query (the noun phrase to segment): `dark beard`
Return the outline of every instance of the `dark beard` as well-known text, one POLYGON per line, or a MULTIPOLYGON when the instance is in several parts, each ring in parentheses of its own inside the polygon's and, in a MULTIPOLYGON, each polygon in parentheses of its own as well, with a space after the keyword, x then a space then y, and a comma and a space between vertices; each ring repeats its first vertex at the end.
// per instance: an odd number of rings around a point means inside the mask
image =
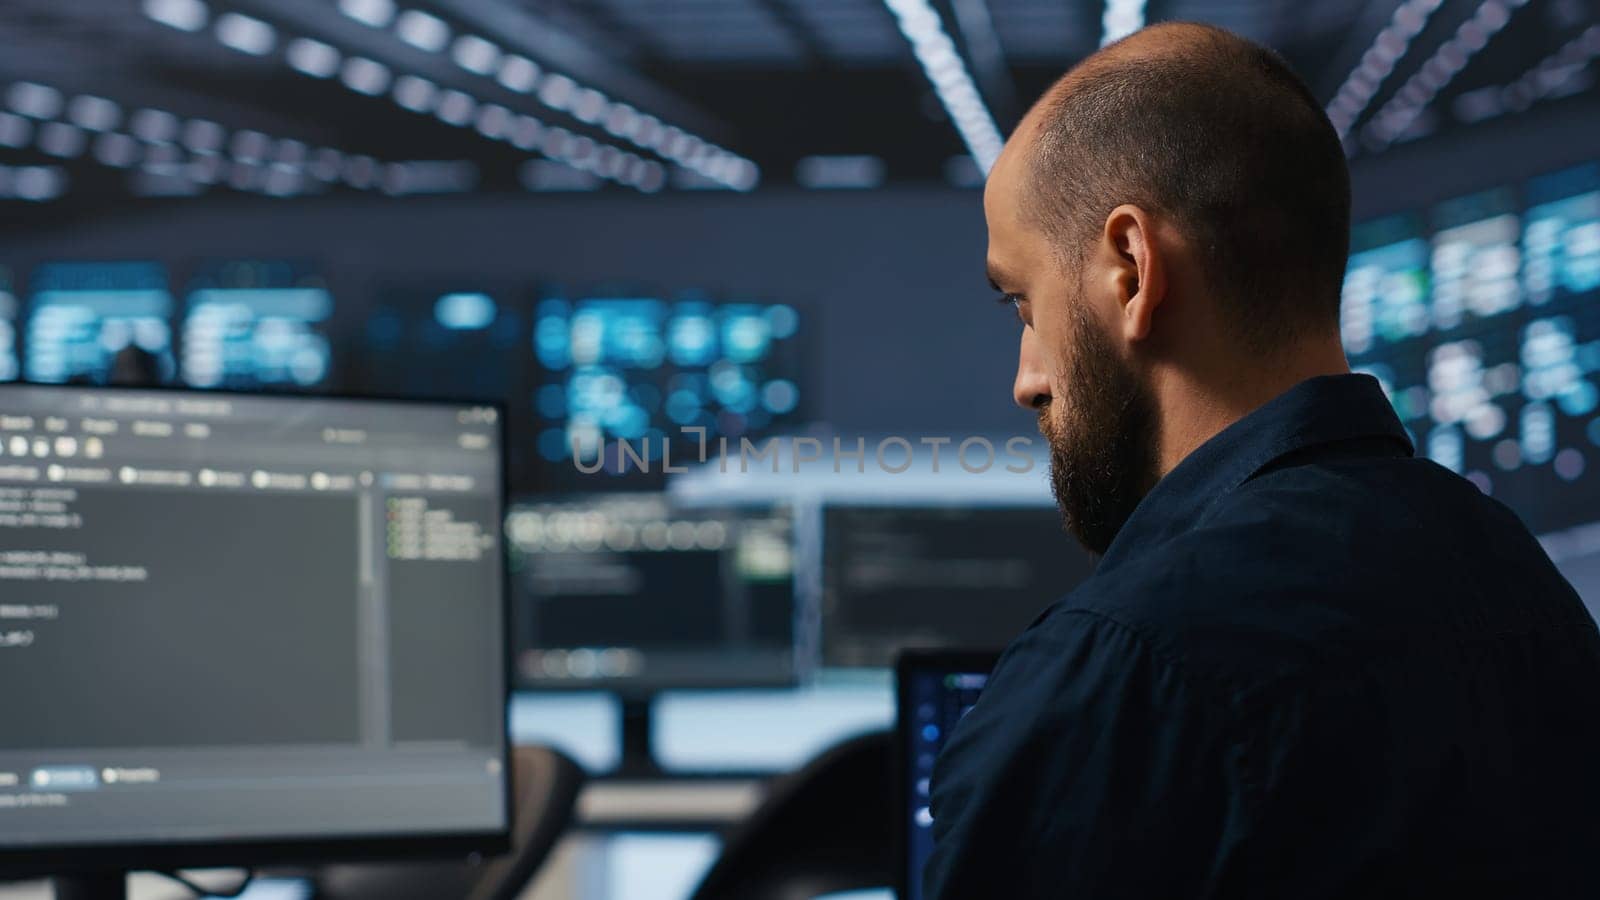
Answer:
POLYGON ((1155 403, 1152 393, 1132 369, 1119 360, 1109 341, 1090 324, 1083 312, 1074 313, 1072 352, 1065 376, 1065 420, 1058 429, 1047 405, 1039 410, 1039 426, 1050 447, 1052 488, 1067 531, 1093 553, 1104 554, 1130 515, 1157 480, 1155 403))

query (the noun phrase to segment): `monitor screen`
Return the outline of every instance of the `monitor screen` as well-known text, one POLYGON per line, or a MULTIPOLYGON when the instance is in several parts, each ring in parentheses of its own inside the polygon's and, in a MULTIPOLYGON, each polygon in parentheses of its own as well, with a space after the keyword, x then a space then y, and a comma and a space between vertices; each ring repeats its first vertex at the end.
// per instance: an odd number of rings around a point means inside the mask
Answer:
POLYGON ((901 900, 921 900, 923 873, 934 847, 930 795, 935 763, 954 727, 975 704, 987 683, 996 658, 993 654, 956 652, 952 653, 911 653, 900 659, 897 666, 897 817, 900 838, 899 883, 901 900))
POLYGON ((322 277, 305 267, 287 262, 235 261, 204 266, 189 283, 181 335, 181 373, 183 382, 194 387, 238 389, 304 389, 324 386, 329 380, 334 360, 326 326, 333 313, 333 299, 322 277))
POLYGON ((19 306, 10 268, 0 267, 0 382, 13 381, 21 376, 21 360, 19 354, 17 323, 19 306))
POLYGON ((1500 188, 1440 202, 1425 215, 1397 216, 1357 226, 1343 296, 1342 333, 1352 366, 1379 378, 1421 454, 1461 474, 1516 511, 1536 533, 1546 534, 1596 521, 1600 500, 1593 464, 1600 459, 1600 389, 1594 381, 1600 365, 1600 247, 1600 166, 1590 165, 1531 180, 1518 189, 1500 188))
POLYGON ((901 648, 954 646, 999 648, 1008 644, 1049 605, 1090 575, 1097 560, 1065 533, 1057 509, 1043 506, 865 506, 831 505, 823 511, 821 648, 823 666, 887 667, 901 648))
POLYGON ((782 506, 709 508, 676 506, 661 494, 611 494, 541 498, 516 505, 507 520, 516 602, 517 673, 524 686, 554 688, 610 687, 648 692, 660 688, 776 685, 792 682, 795 676, 794 530, 791 512, 782 506))
POLYGON ((526 312, 515 303, 513 291, 483 284, 469 276, 417 284, 391 284, 378 287, 373 310, 364 323, 362 344, 355 356, 354 380, 362 391, 379 395, 429 398, 490 400, 505 404, 509 418, 505 424, 510 484, 513 491, 524 492, 537 488, 530 472, 532 449, 528 433, 530 414, 525 401, 528 373, 528 323, 526 312))
POLYGON ((148 359, 148 375, 141 380, 169 381, 176 375, 171 324, 174 309, 165 266, 154 262, 73 263, 47 263, 34 270, 30 279, 24 376, 27 381, 46 383, 103 384, 110 382, 120 354, 133 353, 148 359))
POLYGON ((152 853, 231 843, 447 838, 486 841, 502 833, 506 823, 506 734, 500 413, 492 407, 213 393, 14 385, 1 387, 0 445, 0 681, 15 687, 0 734, 0 844, 10 851, 138 845, 152 853))
POLYGON ((536 307, 533 338, 540 383, 533 398, 539 453, 550 484, 573 486, 578 477, 589 490, 609 477, 660 480, 664 467, 727 439, 737 452, 739 438, 757 436, 801 421, 804 399, 799 382, 802 322, 796 308, 785 304, 713 301, 698 296, 669 300, 653 296, 617 295, 576 298, 545 297, 536 307), (580 474, 575 463, 575 459, 594 464, 594 474, 580 474), (638 461, 624 455, 623 442, 638 453, 638 461))
POLYGON ((404 396, 492 399, 509 403, 522 384, 522 370, 526 368, 527 318, 506 292, 462 279, 452 283, 424 285, 389 285, 378 288, 374 310, 367 320, 358 380, 366 391, 404 396))

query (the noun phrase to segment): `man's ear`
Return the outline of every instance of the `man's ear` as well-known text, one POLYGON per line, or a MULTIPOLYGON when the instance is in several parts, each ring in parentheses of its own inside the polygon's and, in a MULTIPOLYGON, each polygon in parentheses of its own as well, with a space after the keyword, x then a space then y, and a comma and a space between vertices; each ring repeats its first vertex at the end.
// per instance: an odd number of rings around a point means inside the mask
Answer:
POLYGON ((1156 311, 1165 300, 1167 285, 1165 262, 1162 249, 1155 238, 1154 223, 1149 215, 1137 206, 1125 204, 1112 209, 1105 222, 1102 243, 1103 257, 1109 268, 1107 279, 1117 306, 1118 321, 1124 340, 1135 342, 1147 339, 1152 329, 1156 311))

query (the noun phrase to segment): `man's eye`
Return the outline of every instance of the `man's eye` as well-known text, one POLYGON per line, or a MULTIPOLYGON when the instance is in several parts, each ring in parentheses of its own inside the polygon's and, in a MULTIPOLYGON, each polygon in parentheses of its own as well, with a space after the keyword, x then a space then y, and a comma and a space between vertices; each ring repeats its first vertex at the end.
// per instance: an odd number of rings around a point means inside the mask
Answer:
POLYGON ((997 302, 1013 309, 1018 320, 1025 326, 1029 324, 1028 320, 1023 311, 1022 304, 1026 299, 1020 294, 1011 293, 1002 293, 997 298, 997 302))

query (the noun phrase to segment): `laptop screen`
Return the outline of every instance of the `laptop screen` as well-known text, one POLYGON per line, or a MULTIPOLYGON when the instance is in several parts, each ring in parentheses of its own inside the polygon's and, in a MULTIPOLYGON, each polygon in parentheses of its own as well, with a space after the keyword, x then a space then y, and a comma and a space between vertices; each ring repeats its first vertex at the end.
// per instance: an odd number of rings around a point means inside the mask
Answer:
POLYGON ((901 900, 922 900, 922 873, 933 848, 933 821, 929 807, 930 783, 935 761, 947 738, 959 720, 977 702, 998 654, 989 652, 922 651, 902 653, 897 665, 897 815, 900 836, 899 884, 901 900))

